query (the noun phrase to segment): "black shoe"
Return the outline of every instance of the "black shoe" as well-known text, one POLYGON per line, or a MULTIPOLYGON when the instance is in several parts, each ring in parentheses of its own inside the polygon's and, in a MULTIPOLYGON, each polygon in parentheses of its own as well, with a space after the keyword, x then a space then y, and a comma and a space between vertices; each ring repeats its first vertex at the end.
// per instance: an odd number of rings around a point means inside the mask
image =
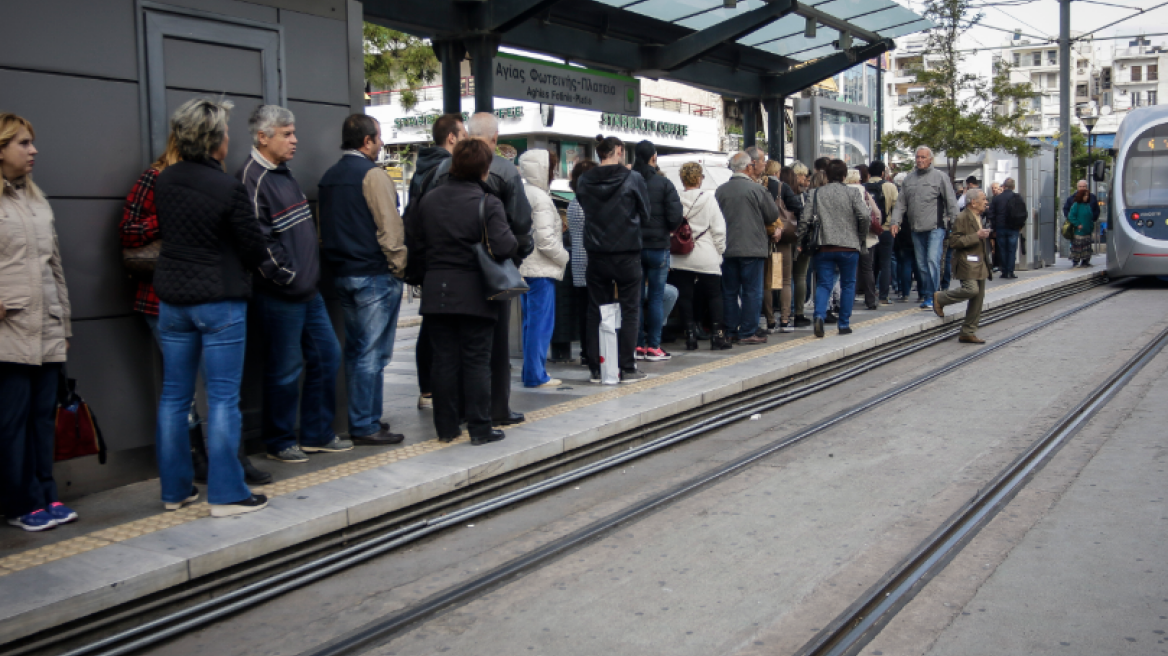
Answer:
POLYGON ((715 330, 711 338, 711 350, 728 350, 733 348, 731 341, 726 335, 724 331, 720 328, 715 330))
POLYGON ((838 322, 838 316, 833 312, 829 310, 826 314, 824 322, 830 324, 834 324, 838 322))
POLYGON ((492 419, 492 425, 496 427, 503 426, 507 426, 521 423, 525 420, 525 416, 521 413, 511 412, 507 418, 503 419, 492 419))
POLYGON ((698 341, 695 328, 692 326, 685 331, 686 345, 686 350, 696 350, 698 347, 698 341))
POLYGON ((404 441, 404 435, 390 432, 387 430, 380 430, 373 434, 365 436, 350 436, 351 441, 355 444, 359 445, 384 446, 398 444, 404 441))
POLYGON ((814 333, 815 337, 820 338, 824 338, 824 323, 821 319, 816 318, 814 322, 814 333))
POLYGON ((843 328, 839 328, 837 332, 841 335, 848 335, 853 333, 853 331, 850 327, 847 327, 843 328))
POLYGON ((695 325, 695 330, 696 336, 699 341, 705 341, 711 339, 712 333, 705 330, 700 323, 695 325))
POLYGON ((273 478, 271 474, 255 467, 248 457, 241 440, 238 457, 245 473, 245 481, 250 484, 259 486, 266 485, 272 482, 273 478))
POLYGON ((500 430, 492 429, 489 434, 482 437, 472 437, 471 442, 474 446, 482 445, 503 440, 505 437, 504 431, 500 430))
POLYGON ((211 505, 211 515, 214 517, 227 517, 257 511, 265 508, 268 504, 268 500, 266 496, 253 494, 248 498, 231 504, 219 505, 211 505))
POLYGON ((796 316, 793 323, 795 328, 806 328, 811 326, 812 322, 804 316, 796 316))

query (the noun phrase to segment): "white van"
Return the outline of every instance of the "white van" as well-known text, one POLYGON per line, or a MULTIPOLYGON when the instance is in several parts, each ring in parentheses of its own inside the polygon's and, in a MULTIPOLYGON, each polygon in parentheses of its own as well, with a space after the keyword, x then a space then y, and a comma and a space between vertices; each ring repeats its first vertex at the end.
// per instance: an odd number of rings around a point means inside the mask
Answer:
POLYGON ((657 165, 661 171, 675 186, 679 193, 685 189, 680 178, 680 169, 686 162, 697 162, 702 166, 704 177, 701 187, 704 190, 715 190, 730 179, 732 174, 728 165, 730 154, 724 153, 694 153, 686 154, 657 155, 657 165))

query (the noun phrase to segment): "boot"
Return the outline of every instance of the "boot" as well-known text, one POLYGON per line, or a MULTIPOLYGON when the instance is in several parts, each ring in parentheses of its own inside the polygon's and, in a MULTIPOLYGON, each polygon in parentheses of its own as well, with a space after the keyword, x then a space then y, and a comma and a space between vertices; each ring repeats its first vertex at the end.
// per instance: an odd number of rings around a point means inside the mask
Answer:
POLYGON ((201 423, 198 423, 189 429, 189 437, 194 475, 193 477, 196 482, 202 483, 206 483, 208 472, 208 463, 206 451, 206 446, 201 423))
POLYGON ((698 342, 695 324, 691 324, 685 329, 686 346, 686 350, 696 350, 698 347, 698 342))
POLYGON ((270 473, 260 470, 253 465, 248 457, 242 439, 240 443, 238 455, 240 462, 244 470, 246 482, 253 485, 266 485, 272 482, 272 476, 270 473))
POLYGON ((715 326, 714 330, 711 336, 711 350, 727 350, 732 349, 732 344, 725 332, 721 327, 715 326))
POLYGON ((696 338, 700 341, 710 340, 711 336, 710 332, 705 331, 703 327, 700 323, 695 323, 694 326, 696 338))

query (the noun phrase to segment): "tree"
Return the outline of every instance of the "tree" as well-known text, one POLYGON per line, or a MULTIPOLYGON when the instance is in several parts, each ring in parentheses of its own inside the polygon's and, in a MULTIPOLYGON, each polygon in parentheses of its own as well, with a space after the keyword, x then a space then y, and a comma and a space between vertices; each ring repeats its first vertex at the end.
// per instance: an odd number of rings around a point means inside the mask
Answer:
POLYGON ((887 133, 885 145, 910 151, 922 144, 937 152, 944 152, 948 160, 948 172, 951 179, 955 179, 958 160, 971 154, 988 150, 999 149, 1021 157, 1032 155, 1033 147, 1024 136, 1026 108, 1034 94, 1029 83, 1011 83, 1009 63, 1002 61, 995 62, 994 75, 989 79, 959 70, 964 57, 958 48, 958 37, 981 21, 984 14, 972 12, 971 0, 925 0, 924 15, 938 26, 930 32, 920 67, 910 71, 924 90, 909 112, 907 130, 887 133))
POLYGON ((435 80, 440 73, 440 64, 430 45, 426 40, 370 23, 364 22, 363 29, 365 80, 370 86, 385 89, 402 89, 400 100, 402 107, 408 110, 416 106, 418 99, 416 91, 421 87, 435 80))

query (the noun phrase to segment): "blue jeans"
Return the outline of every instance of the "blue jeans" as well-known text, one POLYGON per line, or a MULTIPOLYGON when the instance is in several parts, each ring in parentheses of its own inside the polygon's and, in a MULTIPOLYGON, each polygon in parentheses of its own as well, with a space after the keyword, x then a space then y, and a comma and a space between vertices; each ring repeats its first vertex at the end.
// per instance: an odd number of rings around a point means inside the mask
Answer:
POLYGON ((349 434, 355 437, 364 437, 379 432, 383 406, 384 381, 382 372, 391 361, 403 287, 401 280, 389 274, 370 276, 338 277, 334 283, 343 309, 345 325, 344 359, 348 399, 349 434))
MULTIPOLYGON (((666 284, 663 291, 662 298, 662 327, 666 323, 678 299, 679 295, 678 289, 672 285, 666 284)), ((642 320, 641 330, 639 334, 637 346, 643 347, 647 344, 646 334, 644 328, 644 323, 642 320)), ((642 315, 645 312, 643 308, 642 315)))
POLYGON ((274 454, 296 445, 296 423, 298 404, 300 412, 300 444, 308 446, 322 446, 334 440, 333 424, 336 402, 336 380, 340 358, 340 346, 321 294, 305 302, 292 302, 256 292, 255 301, 265 338, 264 397, 262 421, 262 435, 268 452, 274 454), (300 379, 302 371, 305 375, 301 391, 300 379))
POLYGON ((825 320, 837 276, 840 284, 840 311, 838 319, 838 328, 849 328, 855 297, 856 279, 860 255, 858 251, 821 251, 814 256, 813 263, 816 275, 815 319, 825 320))
POLYGON ((666 315, 663 310, 663 296, 670 262, 668 249, 643 249, 641 253, 642 275, 646 288, 641 331, 642 335, 637 345, 655 349, 660 347, 662 329, 666 315))
POLYGON ((947 291, 950 285, 952 277, 952 259, 954 251, 950 248, 944 248, 944 258, 941 269, 941 274, 940 285, 937 291, 947 291))
POLYGON ((729 335, 745 339, 755 334, 758 330, 762 300, 765 258, 731 257, 724 259, 722 265, 722 279, 724 318, 729 335))
MULTIPOLYGON (((158 315, 142 314, 151 331, 157 345, 161 352, 161 336, 158 324, 159 320, 158 315)), ((188 418, 189 427, 193 429, 202 422, 198 409, 197 390, 196 396, 192 401, 188 418)), ((201 362, 199 368, 199 375, 205 380, 207 376, 201 362)))
POLYGON ((912 290, 912 281, 913 275, 916 270, 916 264, 914 251, 906 249, 899 249, 895 251, 896 255, 896 279, 899 286, 899 295, 904 298, 908 298, 912 290))
POLYGON ((934 292, 937 291, 940 278, 941 259, 946 230, 938 228, 932 230, 912 233, 914 245, 914 252, 917 265, 920 285, 919 289, 924 299, 922 306, 931 306, 934 292))
POLYGON ((160 340, 163 357, 163 388, 159 405, 156 446, 163 502, 177 503, 189 497, 194 482, 188 421, 200 359, 204 365, 208 408, 206 439, 208 466, 208 501, 212 504, 230 504, 249 498, 251 493, 244 481, 244 473, 238 455, 241 432, 240 391, 245 353, 247 302, 242 300, 226 300, 196 305, 172 305, 161 301, 159 318, 160 340))
POLYGON ((1015 269, 1020 231, 1006 228, 998 228, 996 231, 996 242, 1001 261, 1001 273, 1004 275, 1012 275, 1015 269))
POLYGON ((523 322, 522 345, 523 357, 522 380, 525 387, 537 387, 551 380, 546 370, 546 360, 554 328, 555 312, 555 280, 551 278, 525 278, 530 290, 521 296, 522 318, 523 322))
POLYGON ((57 407, 57 389, 62 363, 45 363, 39 366, 0 362, 0 443, 0 511, 10 518, 16 518, 46 508, 58 499, 57 486, 53 477, 55 422, 57 407))

